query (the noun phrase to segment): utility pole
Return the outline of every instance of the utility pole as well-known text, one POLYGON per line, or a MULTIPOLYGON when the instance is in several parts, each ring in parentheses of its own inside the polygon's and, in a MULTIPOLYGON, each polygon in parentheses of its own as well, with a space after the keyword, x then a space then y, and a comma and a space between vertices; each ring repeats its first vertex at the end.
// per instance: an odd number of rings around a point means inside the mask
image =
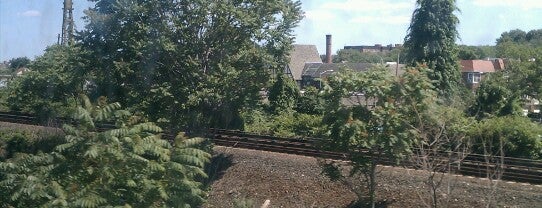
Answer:
POLYGON ((74 24, 73 15, 73 4, 72 0, 64 0, 63 15, 62 32, 60 44, 63 45, 68 45, 72 43, 73 41, 74 24))

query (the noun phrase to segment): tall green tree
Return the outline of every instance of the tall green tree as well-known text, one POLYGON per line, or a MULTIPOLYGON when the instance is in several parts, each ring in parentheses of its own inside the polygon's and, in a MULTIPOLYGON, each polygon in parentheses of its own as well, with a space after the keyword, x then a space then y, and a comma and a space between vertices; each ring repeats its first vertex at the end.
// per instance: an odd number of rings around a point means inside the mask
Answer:
POLYGON ((128 111, 120 110, 120 103, 107 104, 101 101, 98 105, 93 105, 84 97, 82 106, 78 107, 74 115, 75 125, 67 124, 62 128, 66 134, 64 141, 57 145, 52 152, 41 152, 33 154, 18 153, 14 157, 0 163, 0 171, 4 176, 0 182, 0 192, 11 196, 2 200, 3 205, 18 207, 100 207, 115 206, 138 207, 180 207, 197 206, 203 202, 204 192, 198 179, 206 177, 202 167, 210 160, 210 155, 197 147, 204 139, 200 138, 186 138, 180 133, 172 144, 161 138, 161 128, 150 122, 142 122, 140 118, 132 116, 128 111), (117 128, 100 132, 97 127, 102 122, 114 122, 117 128))
POLYGON ((455 42, 458 37, 457 25, 460 22, 454 12, 458 11, 455 0, 417 0, 416 5, 404 44, 406 55, 406 62, 413 66, 417 64, 425 64, 434 71, 429 72, 430 79, 435 80, 434 84, 440 95, 448 97, 454 94, 460 84, 460 78, 459 65, 457 61, 458 48, 455 42))
POLYGON ((272 70, 280 71, 285 64, 293 41, 293 29, 301 19, 300 2, 287 0, 258 1, 254 0, 232 1, 214 1, 210 0, 192 1, 183 0, 179 1, 145 0, 128 1, 116 0, 93 0, 97 5, 86 12, 86 27, 82 32, 79 40, 84 48, 92 52, 89 57, 95 64, 88 69, 95 73, 99 92, 114 101, 118 101, 145 113, 153 119, 164 121, 171 128, 187 128, 194 129, 204 126, 230 127, 235 126, 241 107, 257 102, 259 98, 258 92, 268 84, 272 70))

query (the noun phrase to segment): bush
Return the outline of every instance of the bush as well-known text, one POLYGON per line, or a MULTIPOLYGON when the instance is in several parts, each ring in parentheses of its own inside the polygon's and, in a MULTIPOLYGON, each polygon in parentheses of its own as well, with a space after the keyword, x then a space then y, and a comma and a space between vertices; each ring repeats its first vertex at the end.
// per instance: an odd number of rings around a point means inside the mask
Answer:
POLYGON ((51 152, 56 145, 60 143, 62 139, 62 135, 58 132, 32 131, 24 130, 17 127, 13 127, 5 129, 0 129, 0 162, 13 157, 15 153, 25 153, 34 154, 40 152, 51 152))
POLYGON ((516 157, 534 159, 542 159, 542 127, 538 124, 531 122, 530 119, 522 116, 506 116, 504 117, 496 117, 482 120, 472 128, 470 135, 474 142, 473 147, 474 152, 481 154, 487 153, 490 154, 498 152, 500 146, 499 144, 502 139, 505 156, 510 157, 516 157), (484 151, 484 144, 486 144, 486 151, 484 151))
POLYGON ((248 110, 241 113, 244 123, 244 131, 262 134, 284 137, 292 137, 301 136, 316 137, 320 134, 322 117, 319 115, 314 115, 292 112, 282 112, 276 115, 268 114, 261 110, 248 110))

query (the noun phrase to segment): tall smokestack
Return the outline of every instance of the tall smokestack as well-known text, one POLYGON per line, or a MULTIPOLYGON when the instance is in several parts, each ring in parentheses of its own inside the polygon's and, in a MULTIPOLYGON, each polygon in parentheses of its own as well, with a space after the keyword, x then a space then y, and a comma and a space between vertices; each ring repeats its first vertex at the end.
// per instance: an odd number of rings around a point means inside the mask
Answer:
POLYGON ((327 35, 326 36, 326 63, 332 63, 332 50, 331 52, 332 44, 332 36, 333 35, 329 34, 327 35))

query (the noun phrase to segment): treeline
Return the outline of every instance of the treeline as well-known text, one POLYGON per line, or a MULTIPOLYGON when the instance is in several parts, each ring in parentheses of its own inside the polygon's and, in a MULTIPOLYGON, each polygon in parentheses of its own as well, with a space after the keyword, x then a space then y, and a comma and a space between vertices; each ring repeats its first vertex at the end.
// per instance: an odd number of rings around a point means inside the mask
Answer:
MULTIPOLYGON (((511 30, 512 31, 503 32, 497 40, 495 45, 484 45, 480 46, 458 45, 458 52, 457 56, 459 60, 470 60, 492 58, 510 58, 526 60, 533 58, 542 51, 541 47, 542 37, 542 29, 537 29, 526 32, 519 29, 511 30)), ((346 62, 355 63, 378 63, 395 62, 406 63, 404 59, 404 48, 395 48, 388 52, 360 52, 359 50, 345 49, 338 50, 336 55, 333 56, 333 62, 336 63, 346 62)))

